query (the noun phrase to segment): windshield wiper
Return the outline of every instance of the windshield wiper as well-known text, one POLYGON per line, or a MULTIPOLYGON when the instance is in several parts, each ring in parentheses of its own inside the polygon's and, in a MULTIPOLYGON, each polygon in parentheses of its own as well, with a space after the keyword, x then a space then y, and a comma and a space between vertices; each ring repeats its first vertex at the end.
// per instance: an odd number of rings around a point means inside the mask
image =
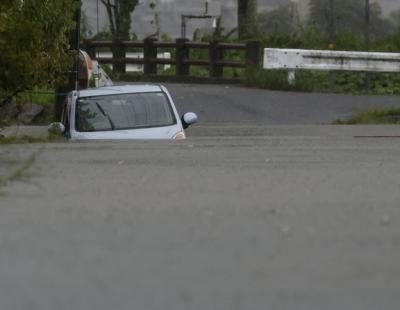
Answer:
POLYGON ((95 102, 96 105, 100 111, 108 120, 111 126, 112 130, 115 130, 115 126, 111 118, 110 117, 104 110, 98 102, 95 102))

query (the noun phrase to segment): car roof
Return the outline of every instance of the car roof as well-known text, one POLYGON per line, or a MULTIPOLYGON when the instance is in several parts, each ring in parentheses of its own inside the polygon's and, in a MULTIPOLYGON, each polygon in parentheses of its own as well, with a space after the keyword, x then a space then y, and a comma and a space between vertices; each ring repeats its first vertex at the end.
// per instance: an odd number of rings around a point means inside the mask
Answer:
POLYGON ((108 86, 96 88, 92 88, 81 90, 79 92, 79 97, 87 97, 96 96, 109 95, 120 94, 133 93, 154 92, 158 92, 163 91, 162 87, 158 85, 144 84, 140 85, 140 84, 134 85, 128 85, 108 86))

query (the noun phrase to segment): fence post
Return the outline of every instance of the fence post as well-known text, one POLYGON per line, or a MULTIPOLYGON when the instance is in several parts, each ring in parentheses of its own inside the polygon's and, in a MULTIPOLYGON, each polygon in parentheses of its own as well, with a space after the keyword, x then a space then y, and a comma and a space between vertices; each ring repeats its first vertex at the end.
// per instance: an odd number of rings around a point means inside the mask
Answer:
POLYGON ((260 53, 261 47, 260 42, 256 41, 250 41, 246 43, 246 71, 248 75, 251 75, 255 73, 258 68, 259 70, 260 64, 260 53))
POLYGON ((185 62, 189 57, 189 50, 185 45, 185 43, 189 40, 185 39, 176 39, 176 75, 179 76, 187 76, 189 75, 190 67, 185 62))
POLYGON ((122 74, 126 72, 126 68, 125 57, 126 57, 125 48, 121 40, 116 39, 114 40, 113 41, 112 47, 111 51, 112 49, 113 64, 112 62, 114 72, 122 74))
POLYGON ((146 38, 144 41, 144 46, 143 50, 144 54, 143 61, 144 59, 144 74, 147 75, 152 75, 157 74, 157 64, 152 61, 157 58, 157 49, 154 45, 155 39, 153 38, 146 38))
POLYGON ((210 44, 209 54, 210 56, 210 77, 217 78, 222 78, 223 74, 223 66, 219 64, 218 63, 218 62, 223 60, 223 51, 219 46, 219 42, 217 41, 211 41, 210 44))

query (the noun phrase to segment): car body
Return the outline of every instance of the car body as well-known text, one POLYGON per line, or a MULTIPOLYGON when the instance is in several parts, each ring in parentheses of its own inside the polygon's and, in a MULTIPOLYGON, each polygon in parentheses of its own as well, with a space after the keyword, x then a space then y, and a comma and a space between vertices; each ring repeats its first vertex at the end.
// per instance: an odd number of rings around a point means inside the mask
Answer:
POLYGON ((124 86, 110 86, 70 92, 64 105, 60 127, 71 140, 92 140, 101 139, 105 140, 122 139, 186 139, 184 129, 198 120, 195 113, 187 113, 180 117, 174 104, 171 96, 166 88, 160 85, 126 85, 124 86))

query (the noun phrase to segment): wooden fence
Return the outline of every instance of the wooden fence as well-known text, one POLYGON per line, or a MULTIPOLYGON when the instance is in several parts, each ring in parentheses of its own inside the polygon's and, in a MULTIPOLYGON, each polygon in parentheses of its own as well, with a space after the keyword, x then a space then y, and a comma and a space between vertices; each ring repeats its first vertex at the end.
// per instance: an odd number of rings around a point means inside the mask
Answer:
POLYGON ((261 58, 261 47, 260 43, 255 41, 244 44, 236 43, 208 42, 191 42, 185 39, 178 39, 174 42, 158 42, 153 39, 147 39, 141 42, 125 41, 89 41, 83 42, 82 47, 92 58, 97 60, 101 64, 112 64, 115 71, 119 73, 125 73, 127 64, 143 65, 143 74, 146 76, 157 76, 157 65, 171 65, 175 66, 176 77, 186 77, 190 76, 190 66, 200 66, 208 68, 210 78, 217 79, 223 79, 223 67, 243 68, 250 72, 260 68, 261 58), (190 49, 197 49, 208 50, 209 59, 190 59, 190 49), (172 59, 161 59, 156 57, 160 49, 168 49, 174 51, 175 57, 172 59), (226 59, 226 55, 225 51, 242 51, 244 55, 243 59, 239 60, 226 59), (142 50, 143 54, 143 58, 130 58, 125 55, 128 49, 142 50), (97 51, 101 49, 103 51, 107 49, 113 52, 114 57, 97 57, 97 51))

